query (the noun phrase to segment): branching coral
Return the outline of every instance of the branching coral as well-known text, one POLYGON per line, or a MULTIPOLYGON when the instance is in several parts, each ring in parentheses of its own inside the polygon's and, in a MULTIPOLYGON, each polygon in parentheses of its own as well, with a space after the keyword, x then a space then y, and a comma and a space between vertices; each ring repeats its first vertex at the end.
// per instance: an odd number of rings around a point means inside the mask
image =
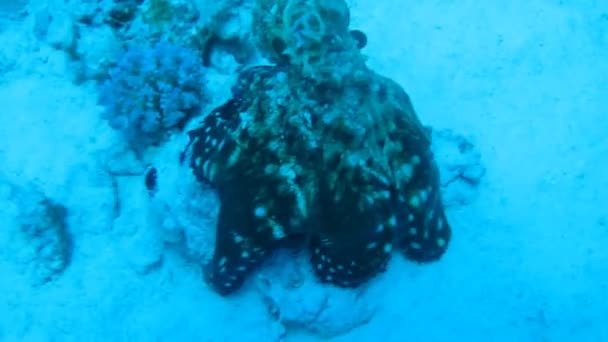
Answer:
POLYGON ((137 150, 162 142, 169 131, 173 129, 181 129, 189 118, 198 113, 204 100, 203 91, 203 66, 199 56, 194 50, 167 43, 160 43, 151 48, 132 48, 126 51, 117 64, 109 73, 109 79, 103 83, 100 93, 100 103, 107 107, 103 116, 112 127, 123 132, 128 142, 137 150))

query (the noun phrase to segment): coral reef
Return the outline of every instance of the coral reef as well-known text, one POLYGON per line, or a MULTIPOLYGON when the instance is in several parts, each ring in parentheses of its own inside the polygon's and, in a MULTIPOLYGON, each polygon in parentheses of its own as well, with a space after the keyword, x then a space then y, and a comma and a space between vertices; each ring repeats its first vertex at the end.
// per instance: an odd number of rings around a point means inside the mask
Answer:
POLYGON ((160 43, 151 48, 132 48, 126 51, 115 67, 110 71, 108 80, 103 83, 100 92, 100 103, 107 107, 103 116, 112 127, 123 132, 127 141, 136 149, 140 150, 148 146, 161 143, 171 129, 181 129, 188 119, 197 114, 203 104, 204 69, 198 55, 189 49, 166 43, 160 43))
POLYGON ((225 2, 206 2, 191 0, 109 0, 88 1, 68 1, 64 4, 52 2, 45 6, 35 8, 35 19, 33 27, 35 36, 55 48, 66 52, 73 64, 74 80, 79 83, 89 80, 100 80, 115 63, 121 49, 127 46, 148 44, 153 45, 160 42, 170 43, 191 49, 197 53, 206 65, 212 64, 218 53, 224 59, 231 55, 239 63, 245 63, 257 57, 255 49, 247 32, 241 28, 249 25, 251 12, 242 0, 232 0, 225 2))

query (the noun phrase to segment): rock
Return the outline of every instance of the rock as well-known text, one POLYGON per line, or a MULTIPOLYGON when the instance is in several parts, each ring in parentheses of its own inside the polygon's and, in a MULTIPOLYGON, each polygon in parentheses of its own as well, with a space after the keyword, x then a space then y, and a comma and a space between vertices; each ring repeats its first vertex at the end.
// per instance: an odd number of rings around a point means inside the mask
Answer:
POLYGON ((334 337, 345 334, 354 329, 369 322, 376 313, 378 302, 373 299, 373 292, 368 292, 366 287, 355 289, 343 289, 328 285, 319 284, 314 278, 304 252, 296 256, 284 251, 275 256, 260 272, 255 282, 256 288, 266 304, 270 314, 288 329, 303 329, 324 339, 334 337))
MULTIPOLYGON (((211 258, 215 239, 216 222, 219 209, 219 200, 214 190, 201 187, 195 180, 190 168, 179 162, 178 157, 183 147, 183 141, 179 138, 175 138, 157 150, 152 158, 152 164, 157 173, 155 190, 148 193, 149 201, 148 214, 151 220, 156 220, 161 237, 167 244, 172 245, 183 251, 187 258, 196 262, 203 263, 211 258)), ((141 184, 145 184, 145 173, 140 179, 141 184)))
POLYGON ((34 35, 37 39, 41 40, 45 40, 50 26, 52 21, 52 17, 47 7, 38 11, 34 16, 34 22, 33 27, 34 35))
POLYGON ((433 131, 433 151, 440 170, 443 202, 446 207, 466 205, 472 202, 475 198, 477 194, 477 189, 486 171, 485 167, 481 164, 481 157, 479 152, 471 141, 463 136, 455 133, 450 130, 442 130, 438 131, 433 131))
POLYGON ((116 56, 121 47, 120 43, 113 30, 107 26, 91 27, 85 26, 81 26, 79 30, 79 38, 76 44, 75 54, 80 65, 80 78, 85 80, 92 79, 99 79, 106 75, 107 71, 111 64, 115 62, 114 56, 116 56))
POLYGON ((3 228, 10 230, 9 234, 13 259, 24 268, 26 275, 30 278, 33 285, 40 285, 56 279, 68 266, 71 260, 73 245, 72 237, 68 229, 67 220, 68 211, 66 207, 54 201, 36 189, 19 187, 5 182, 1 185, 0 196, 0 204, 3 208, 2 222, 7 225, 3 228))
POLYGON ((155 226, 155 222, 151 220, 146 209, 147 203, 147 196, 145 188, 138 176, 115 176, 117 184, 119 203, 119 214, 114 221, 114 231, 121 236, 122 251, 126 259, 136 273, 141 274, 147 274, 161 265, 162 261, 163 243, 155 226))
MULTIPOLYGON (((35 26, 38 30, 42 30, 46 23, 42 22, 38 24, 38 21, 43 21, 50 20, 48 23, 48 28, 46 32, 46 42, 52 46, 60 50, 69 51, 73 48, 75 41, 75 27, 71 16, 67 13, 59 11, 51 14, 49 19, 43 14, 36 18, 37 22, 35 26)), ((43 32, 37 32, 38 35, 43 32)))

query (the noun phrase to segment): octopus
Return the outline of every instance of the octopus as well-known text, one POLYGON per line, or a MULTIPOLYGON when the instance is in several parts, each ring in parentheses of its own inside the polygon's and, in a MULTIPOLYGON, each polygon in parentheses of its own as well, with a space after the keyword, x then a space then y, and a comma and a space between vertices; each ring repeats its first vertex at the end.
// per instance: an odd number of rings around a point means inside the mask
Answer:
POLYGON ((250 274, 287 241, 296 239, 309 250, 312 269, 320 282, 346 288, 357 287, 384 271, 393 251, 398 250, 411 260, 421 264, 437 260, 445 253, 452 234, 441 201, 438 169, 431 150, 430 130, 421 124, 405 91, 395 82, 364 67, 338 83, 314 81, 286 66, 251 66, 240 73, 229 100, 203 117, 198 126, 188 132, 189 142, 184 153, 197 181, 216 188, 220 201, 213 257, 204 268, 206 279, 219 294, 228 295, 241 287, 250 274))

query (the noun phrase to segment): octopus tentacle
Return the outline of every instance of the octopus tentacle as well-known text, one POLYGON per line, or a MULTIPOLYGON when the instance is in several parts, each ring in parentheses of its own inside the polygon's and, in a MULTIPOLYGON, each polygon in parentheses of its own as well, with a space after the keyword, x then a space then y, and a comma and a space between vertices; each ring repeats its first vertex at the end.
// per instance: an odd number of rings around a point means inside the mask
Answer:
POLYGON ((430 152, 423 154, 416 154, 411 162, 414 166, 411 178, 404 186, 403 195, 398 196, 397 206, 399 210, 398 221, 401 228, 397 241, 398 247, 407 258, 419 262, 429 262, 439 259, 446 250, 451 237, 451 228, 448 223, 440 197, 439 180, 439 174, 430 152))
POLYGON ((384 270, 389 259, 393 247, 394 231, 397 223, 394 211, 394 203, 389 186, 379 189, 378 184, 374 184, 375 192, 362 191, 371 183, 363 182, 361 174, 352 176, 352 184, 348 187, 341 189, 339 197, 337 194, 335 184, 326 184, 326 188, 321 190, 320 196, 321 206, 320 233, 311 239, 311 260, 315 273, 321 281, 345 287, 354 287, 359 285, 384 270))
POLYGON ((205 275, 207 280, 220 294, 227 295, 240 287, 248 274, 262 263, 267 255, 271 252, 277 239, 273 238, 269 224, 271 223, 261 210, 268 210, 251 201, 252 196, 247 196, 247 190, 251 188, 251 184, 246 182, 239 184, 233 184, 229 186, 222 186, 219 191, 221 204, 218 220, 214 255, 211 263, 206 266, 205 275))
POLYGON ((191 150, 190 165, 197 180, 201 182, 209 182, 213 184, 217 181, 216 177, 226 172, 225 166, 230 158, 236 153, 238 153, 239 146, 230 133, 238 123, 238 118, 235 114, 237 113, 238 103, 234 100, 230 100, 207 115, 199 128, 192 130, 188 132, 190 142, 188 146, 191 150))

